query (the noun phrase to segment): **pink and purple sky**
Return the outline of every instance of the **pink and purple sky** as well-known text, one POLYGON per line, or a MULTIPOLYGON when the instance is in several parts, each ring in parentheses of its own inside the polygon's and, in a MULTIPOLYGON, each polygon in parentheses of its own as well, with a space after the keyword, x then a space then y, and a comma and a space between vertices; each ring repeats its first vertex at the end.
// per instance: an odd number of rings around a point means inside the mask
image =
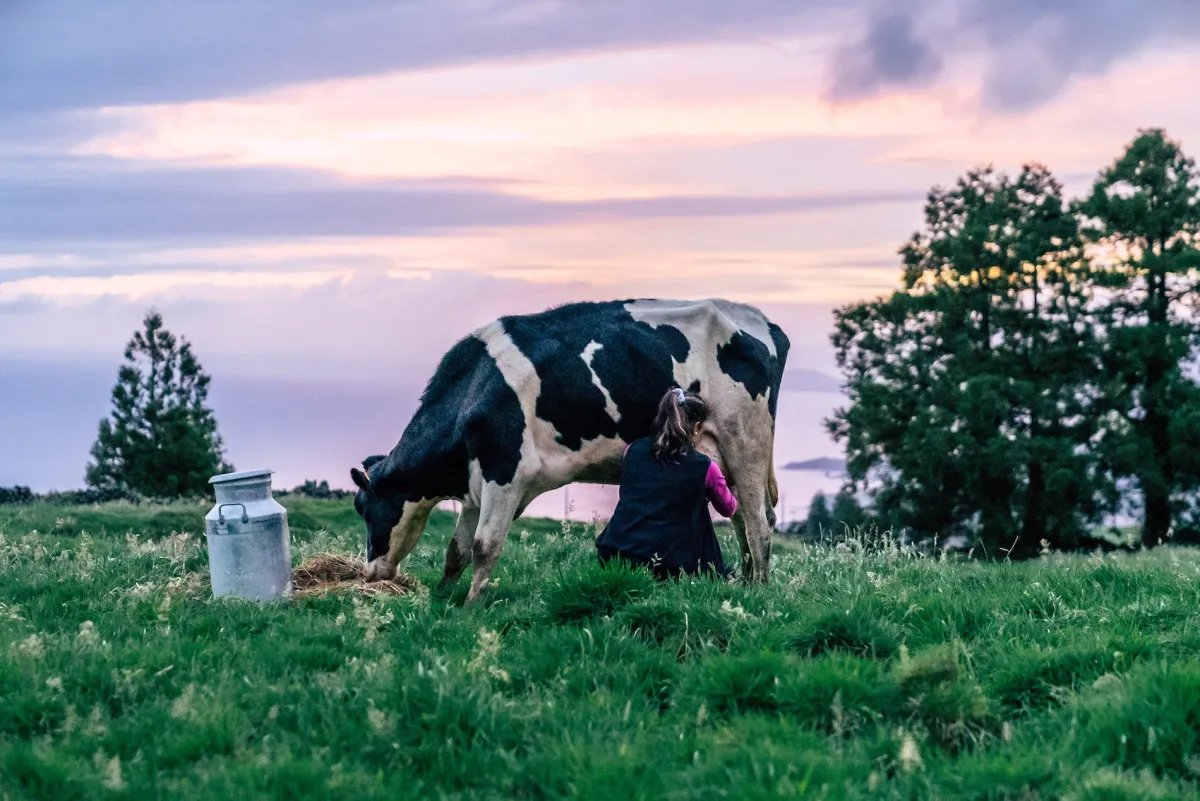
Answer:
MULTIPOLYGON (((124 344, 150 305, 162 310, 169 328, 189 338, 214 379, 213 400, 235 465, 273 467, 282 486, 313 476, 344 485, 347 466, 395 443, 434 362, 455 339, 493 317, 575 299, 721 296, 758 304, 783 325, 795 343, 790 366, 835 374, 828 337, 832 307, 892 290, 899 276, 897 247, 921 222, 923 193, 978 164, 1048 163, 1072 192, 1080 192, 1142 127, 1159 126, 1200 153, 1200 3, 1189 0, 846 0, 355 0, 303 3, 280 0, 0 0, 0 483, 76 487, 124 344)), ((833 453, 818 421, 839 398, 797 382, 783 460, 833 453)))

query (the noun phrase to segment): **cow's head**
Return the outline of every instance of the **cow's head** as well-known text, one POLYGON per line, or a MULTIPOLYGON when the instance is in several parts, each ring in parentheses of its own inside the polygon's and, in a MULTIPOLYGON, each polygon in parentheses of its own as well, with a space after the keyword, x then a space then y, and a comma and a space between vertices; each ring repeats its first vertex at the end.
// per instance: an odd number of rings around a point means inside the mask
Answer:
POLYGON ((351 477, 358 489, 354 500, 356 510, 366 523, 367 541, 368 578, 372 580, 392 578, 400 561, 413 550, 437 501, 425 500, 410 492, 398 480, 388 480, 385 487, 377 479, 372 479, 369 474, 374 465, 383 460, 383 456, 372 456, 362 462, 365 469, 352 468, 351 477))

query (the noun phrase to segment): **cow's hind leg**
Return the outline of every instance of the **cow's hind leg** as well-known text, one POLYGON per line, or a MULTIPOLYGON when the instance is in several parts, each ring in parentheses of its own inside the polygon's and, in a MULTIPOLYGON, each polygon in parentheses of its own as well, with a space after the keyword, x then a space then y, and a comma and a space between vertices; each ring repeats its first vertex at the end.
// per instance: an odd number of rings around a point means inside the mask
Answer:
POLYGON ((473 579, 466 603, 471 604, 477 599, 486 585, 491 572, 500 555, 516 512, 521 504, 521 493, 515 484, 503 486, 487 483, 482 493, 478 527, 475 534, 472 551, 473 561, 473 579))
POLYGON ((480 516, 480 509, 473 505, 463 504, 454 533, 447 550, 443 576, 439 586, 444 588, 456 582, 471 559, 472 546, 480 516))
POLYGON ((750 550, 747 538, 745 520, 740 509, 730 520, 733 529, 735 533, 740 550, 741 559, 739 575, 745 577, 752 574, 752 563, 750 550))
POLYGON ((746 542, 748 547, 751 565, 745 576, 746 581, 766 583, 769 579, 769 566, 772 530, 766 515, 764 484, 751 484, 739 490, 739 504, 742 508, 746 542))
MULTIPOLYGON (((772 438, 768 436, 758 438, 750 436, 722 448, 725 462, 735 483, 739 504, 738 517, 742 518, 738 541, 743 543, 743 580, 766 583, 769 579, 769 567, 772 527, 767 514, 772 438)), ((736 520, 733 525, 738 529, 736 520)))
POLYGON ((768 524, 773 532, 777 523, 777 519, 775 508, 779 503, 779 494, 776 475, 774 470, 773 451, 773 441, 772 444, 772 451, 770 460, 768 464, 768 482, 765 500, 765 512, 768 524))

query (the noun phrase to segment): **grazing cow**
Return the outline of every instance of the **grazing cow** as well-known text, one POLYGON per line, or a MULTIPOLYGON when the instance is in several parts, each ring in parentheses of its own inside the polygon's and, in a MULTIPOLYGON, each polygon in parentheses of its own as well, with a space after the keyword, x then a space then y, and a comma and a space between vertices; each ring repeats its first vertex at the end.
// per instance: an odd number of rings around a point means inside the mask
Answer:
POLYGON ((459 341, 443 358, 421 398, 420 405, 396 447, 386 456, 372 457, 350 473, 359 488, 354 505, 367 524, 369 573, 374 578, 389 578, 414 547, 434 507, 443 499, 460 499, 463 507, 446 556, 442 585, 456 581, 470 558, 474 564, 468 603, 477 599, 503 548, 511 522, 538 495, 573 482, 618 483, 624 446, 650 433, 658 402, 668 388, 679 386, 699 394, 712 410, 697 446, 720 464, 740 502, 733 523, 741 548, 744 579, 768 581, 770 540, 778 498, 772 458, 776 404, 790 341, 783 332, 754 307, 723 301, 636 300, 564 305, 538 314, 500 318, 459 341))

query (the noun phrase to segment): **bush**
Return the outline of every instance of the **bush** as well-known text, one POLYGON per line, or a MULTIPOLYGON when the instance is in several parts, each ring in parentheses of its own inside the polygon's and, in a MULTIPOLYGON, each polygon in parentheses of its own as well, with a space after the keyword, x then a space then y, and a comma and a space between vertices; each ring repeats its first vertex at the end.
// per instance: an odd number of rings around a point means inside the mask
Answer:
POLYGON ((646 569, 634 568, 620 560, 614 560, 605 565, 591 563, 578 572, 562 574, 544 594, 544 601, 551 616, 558 623, 576 622, 591 618, 612 615, 614 611, 647 594, 657 582, 646 569))
POLYGON ((1012 715, 1034 712, 1059 703, 1069 691, 1091 682, 1116 668, 1117 658, 1113 648, 1069 646, 1050 650, 1023 650, 1009 656, 988 686, 992 696, 1012 715))
POLYGON ((305 482, 289 491, 283 490, 274 492, 276 496, 299 495, 319 499, 334 499, 339 500, 351 497, 354 493, 349 491, 330 488, 328 481, 324 480, 319 481, 307 480, 305 482))
POLYGON ((88 505, 118 501, 140 502, 140 496, 118 488, 76 490, 68 491, 57 491, 41 494, 33 493, 29 487, 17 485, 12 487, 0 487, 0 505, 23 504, 41 501, 56 505, 88 505))
POLYGON ((710 649, 727 650, 733 635, 733 621, 729 615, 725 615, 705 604, 690 603, 680 599, 652 598, 626 607, 619 615, 620 622, 643 641, 673 651, 680 659, 710 649))
POLYGON ((0 487, 0 504, 8 504, 27 503, 32 501, 36 498, 29 487, 17 485, 12 487, 0 487))
POLYGON ((763 652, 706 661, 700 670, 691 691, 706 703, 711 712, 721 715, 731 715, 750 712, 778 712, 781 708, 779 688, 781 678, 794 670, 784 655, 772 652, 763 652))
POLYGON ((980 743, 984 736, 997 731, 999 720, 992 712, 989 700, 978 683, 966 675, 953 644, 926 650, 900 662, 893 670, 899 689, 914 720, 920 722, 939 745, 952 750, 980 743))
POLYGON ((877 609, 856 607, 846 611, 832 611, 797 626, 788 641, 789 648, 800 655, 810 657, 831 651, 843 651, 863 657, 889 658, 897 652, 900 642, 900 631, 896 625, 881 619, 877 609))
POLYGON ((1179 801, 1192 796, 1185 793, 1177 786, 1157 778, 1151 773, 1143 771, 1136 773, 1119 773, 1112 771, 1100 771, 1084 780, 1082 791, 1077 797, 1082 801, 1179 801))
MULTIPOLYGON (((942 768, 939 784, 944 793, 939 797, 959 799, 963 801, 1032 801, 1036 799, 1055 799, 1064 797, 1059 790, 1064 777, 1053 756, 1042 749, 1016 747, 1006 751, 988 750, 964 754, 952 763, 946 763, 942 768)), ((1070 786, 1078 786, 1078 779, 1073 770, 1067 781, 1070 786)))
POLYGON ((144 499, 137 493, 119 488, 105 488, 101 489, 88 489, 45 493, 37 498, 53 505, 90 505, 124 501, 135 503, 139 503, 144 499))
POLYGON ((1111 677, 1099 683, 1077 705, 1080 723, 1079 747, 1084 756, 1098 758, 1117 768, 1132 769, 1146 766, 1159 775, 1190 779, 1200 771, 1200 761, 1196 755, 1200 747, 1200 663, 1189 662, 1175 665, 1163 664, 1136 668, 1124 678, 1111 677))
POLYGON ((783 681, 777 695, 781 709, 798 721, 821 731, 841 737, 850 735, 872 722, 886 719, 895 720, 902 718, 903 709, 895 680, 879 662, 841 654, 833 654, 799 664, 783 681))
POLYGON ((61 799, 65 801, 72 799, 85 799, 89 797, 87 790, 71 775, 70 767, 48 749, 38 749, 24 743, 17 743, 0 752, 0 774, 6 777, 5 784, 12 788, 19 788, 25 797, 61 799))

